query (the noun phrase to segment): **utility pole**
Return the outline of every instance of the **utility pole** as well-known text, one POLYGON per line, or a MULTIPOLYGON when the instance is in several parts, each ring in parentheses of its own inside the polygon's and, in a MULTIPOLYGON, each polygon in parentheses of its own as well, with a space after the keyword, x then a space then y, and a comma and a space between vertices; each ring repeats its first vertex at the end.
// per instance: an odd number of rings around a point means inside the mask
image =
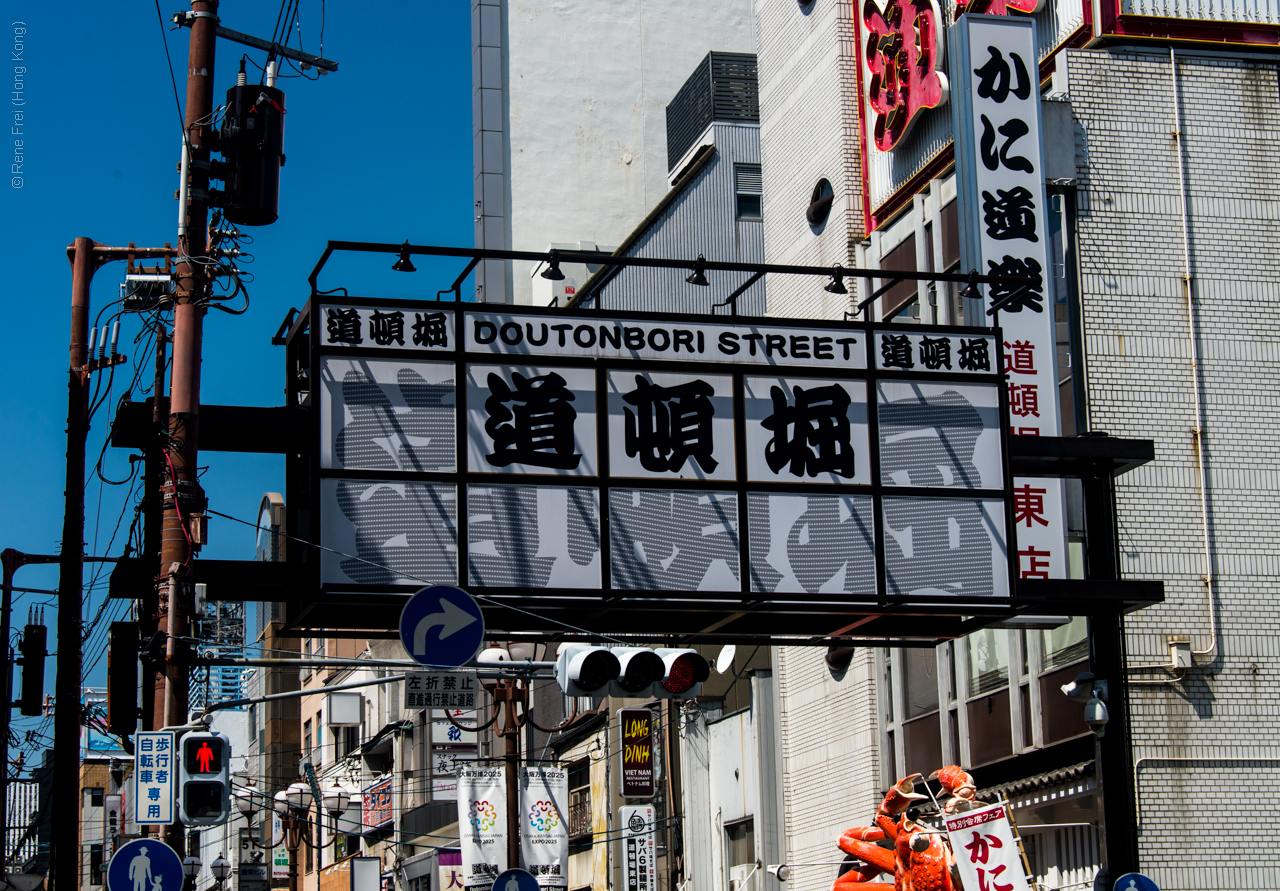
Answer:
MULTIPOLYGON (((158 727, 186 724, 189 692, 189 648, 182 639, 189 634, 189 568, 194 553, 190 516, 203 510, 203 494, 197 478, 201 347, 203 316, 209 289, 206 268, 196 258, 203 258, 207 248, 210 142, 213 130, 211 121, 217 30, 217 0, 193 0, 184 124, 184 148, 188 181, 182 191, 187 197, 186 208, 180 208, 172 352, 173 359, 169 407, 168 440, 165 444, 161 491, 163 511, 160 569, 157 579, 158 620, 166 631, 163 700, 153 711, 153 724, 163 721, 158 727)), ((174 850, 183 851, 181 824, 168 826, 167 841, 174 850)))
MULTIPOLYGON (((72 301, 68 396, 65 506, 59 576, 57 620, 58 657, 55 683, 54 748, 54 786, 51 800, 53 825, 70 826, 78 824, 80 807, 79 764, 83 629, 84 489, 86 438, 88 430, 88 384, 92 370, 87 345, 89 325, 89 293, 91 280, 97 268, 106 262, 139 257, 172 257, 172 248, 118 248, 97 244, 87 237, 78 237, 67 249, 72 268, 72 301)), ((64 891, 78 884, 80 861, 74 834, 70 838, 54 833, 50 861, 55 878, 64 891)))

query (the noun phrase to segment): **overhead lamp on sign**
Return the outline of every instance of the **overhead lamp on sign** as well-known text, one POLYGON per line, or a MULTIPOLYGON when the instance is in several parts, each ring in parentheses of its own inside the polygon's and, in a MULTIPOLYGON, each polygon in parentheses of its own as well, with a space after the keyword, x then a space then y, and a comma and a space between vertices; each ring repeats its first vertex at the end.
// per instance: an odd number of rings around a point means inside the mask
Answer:
POLYGON ((410 258, 410 249, 407 239, 402 246, 399 257, 391 268, 396 271, 407 272, 415 272, 416 268, 410 258))
POLYGON ((548 261, 548 268, 540 274, 542 278, 553 281, 563 281, 566 277, 560 268, 559 252, 553 250, 550 253, 548 261))
POLYGON ((699 254, 694 266, 693 271, 685 280, 688 283, 699 286, 710 286, 705 276, 705 267, 706 261, 704 255, 699 254))
POLYGON ((823 288, 826 292, 839 295, 847 295, 848 291, 843 280, 845 275, 845 271, 841 265, 837 264, 833 267, 832 280, 823 288))
POLYGON ((981 295, 978 289, 977 278, 978 274, 976 269, 972 269, 969 275, 969 280, 965 287, 960 290, 959 297, 966 299, 979 299, 981 295))

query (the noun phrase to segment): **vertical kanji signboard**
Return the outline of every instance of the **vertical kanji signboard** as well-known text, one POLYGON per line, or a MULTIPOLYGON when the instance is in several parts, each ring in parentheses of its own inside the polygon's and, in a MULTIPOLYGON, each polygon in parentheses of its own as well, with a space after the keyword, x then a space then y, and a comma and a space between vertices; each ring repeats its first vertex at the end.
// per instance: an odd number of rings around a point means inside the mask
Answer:
MULTIPOLYGON (((954 116, 962 266, 985 274, 1033 278, 1033 285, 999 284, 985 287, 985 307, 996 306, 1003 337, 1004 364, 1012 434, 1019 436, 1061 436, 1061 427, 1056 359, 1057 347, 1048 248, 1039 83, 1034 19, 1007 16, 964 14, 953 28, 952 55, 955 67, 954 116)), ((1061 480, 1021 479, 1015 480, 1019 578, 1065 578, 1067 559, 1063 485, 1061 480)))
POLYGON ((827 597, 950 596, 961 598, 1009 598, 1010 491, 1000 375, 1000 341, 994 329, 897 327, 801 320, 759 320, 605 312, 584 316, 546 308, 504 312, 482 306, 344 300, 312 307, 311 380, 319 461, 313 481, 312 533, 326 549, 317 563, 322 593, 401 593, 427 584, 460 585, 476 593, 671 596, 701 592, 827 597))

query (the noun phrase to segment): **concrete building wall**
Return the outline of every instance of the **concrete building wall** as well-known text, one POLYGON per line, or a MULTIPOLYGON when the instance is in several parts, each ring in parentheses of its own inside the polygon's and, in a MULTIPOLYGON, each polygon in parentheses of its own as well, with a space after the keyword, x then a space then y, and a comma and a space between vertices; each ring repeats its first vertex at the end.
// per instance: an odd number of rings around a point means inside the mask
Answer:
POLYGON ((1280 707, 1275 692, 1280 666, 1276 545, 1280 537, 1274 506, 1280 495, 1275 465, 1280 414, 1274 395, 1280 382, 1280 250, 1280 119, 1276 61, 1177 52, 1178 121, 1170 53, 1165 51, 1069 52, 1067 87, 1073 111, 1084 132, 1085 155, 1079 168, 1079 236, 1091 426, 1119 435, 1155 439, 1157 460, 1119 479, 1117 498, 1124 575, 1165 580, 1166 602, 1129 617, 1127 640, 1131 665, 1168 662, 1168 638, 1189 635, 1196 664, 1175 679, 1160 670, 1137 672, 1131 696, 1143 869, 1164 889, 1269 887, 1280 883, 1280 864, 1237 835, 1217 831, 1219 790, 1232 784, 1232 812, 1269 813, 1280 778, 1280 707), (1195 308, 1190 321, 1182 282, 1184 251, 1179 170, 1185 171, 1189 220, 1187 240, 1195 308), (1195 429, 1202 429, 1211 570, 1206 570, 1195 429), (1192 321, 1200 371, 1192 369, 1192 321), (1180 154, 1175 130, 1186 140, 1180 154))
MULTIPOLYGON (((834 675, 824 660, 825 649, 806 647, 781 647, 776 650, 780 703, 786 863, 822 863, 841 860, 844 856, 835 845, 840 833, 853 826, 870 824, 884 791, 880 785, 879 755, 880 747, 873 651, 869 648, 859 648, 846 672, 834 675)), ((837 867, 805 866, 795 868, 786 888, 790 891, 827 891, 837 874, 837 867)))
MULTIPOLYGON (((476 246, 541 251, 556 243, 620 244, 667 190, 665 107, 707 51, 754 52, 754 26, 751 0, 723 0, 694 4, 657 0, 604 4, 581 0, 562 0, 553 4, 531 4, 502 0, 473 0, 473 109, 476 246)), ((477 298, 490 302, 530 303, 529 265, 487 261, 476 271, 477 298)))
MULTIPOLYGON (((850 265, 856 260, 853 246, 862 241, 863 228, 856 73, 857 51, 852 14, 856 4, 819 2, 800 7, 794 0, 758 0, 756 6, 764 199, 763 206, 766 261, 777 264, 850 265), (835 198, 826 224, 812 228, 805 215, 815 185, 824 178, 830 181, 835 198)), ((840 319, 851 306, 849 298, 824 293, 819 279, 773 276, 769 280, 769 313, 775 315, 840 319)))

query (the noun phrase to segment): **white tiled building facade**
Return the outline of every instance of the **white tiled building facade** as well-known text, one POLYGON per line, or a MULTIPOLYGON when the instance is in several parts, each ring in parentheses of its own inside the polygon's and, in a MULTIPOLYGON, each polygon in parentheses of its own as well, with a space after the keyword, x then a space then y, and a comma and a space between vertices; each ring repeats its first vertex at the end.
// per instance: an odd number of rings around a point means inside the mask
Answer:
MULTIPOLYGON (((1112 46, 1058 50, 1050 93, 1070 106, 1076 133, 1074 182, 1055 183, 1054 211, 1065 219, 1073 256, 1056 256, 1080 309, 1061 331, 1077 344, 1076 393, 1084 398, 1072 428, 1155 441, 1155 461, 1117 479, 1121 574, 1164 581, 1166 603, 1130 615, 1126 622, 1140 866, 1163 890, 1280 887, 1280 860, 1255 839, 1227 827, 1272 819, 1280 786, 1277 605, 1277 423, 1274 392, 1280 364, 1280 85, 1276 55, 1112 41, 1112 46), (1190 668, 1166 669, 1179 642, 1192 651, 1190 668)), ((880 234, 864 237, 857 128, 853 22, 846 4, 759 0, 757 10, 767 262, 880 264, 880 234), (833 212, 825 230, 808 228, 803 215, 811 187, 822 176, 835 185, 833 212)), ((859 649, 843 676, 833 673, 815 650, 783 649, 774 656, 780 687, 787 860, 798 863, 838 860, 835 839, 844 828, 868 823, 888 781, 902 771, 901 715, 889 719, 902 659, 859 649)), ((1036 791, 1005 790, 1036 834, 1041 881, 1051 889, 1091 880, 1098 861, 1090 824, 1098 819, 1092 765, 1061 765, 1060 775, 1029 779, 1036 791)), ((1052 666, 1049 637, 1010 631, 1005 683, 1036 686, 1052 666)), ((924 213, 918 225, 939 224, 952 174, 944 157, 880 230, 924 213)), ((812 287, 789 290, 770 281, 770 314, 838 316, 853 305, 831 306, 812 287)), ((1030 752, 1049 738, 1031 725, 1054 706, 1056 682, 1040 688, 1025 726, 1014 729, 1014 752, 1030 752)), ((825 891, 836 868, 796 868, 788 885, 794 891, 825 891)), ((942 755, 962 761, 970 743, 943 739, 942 755)), ((951 306, 920 317, 955 321, 951 306)))

